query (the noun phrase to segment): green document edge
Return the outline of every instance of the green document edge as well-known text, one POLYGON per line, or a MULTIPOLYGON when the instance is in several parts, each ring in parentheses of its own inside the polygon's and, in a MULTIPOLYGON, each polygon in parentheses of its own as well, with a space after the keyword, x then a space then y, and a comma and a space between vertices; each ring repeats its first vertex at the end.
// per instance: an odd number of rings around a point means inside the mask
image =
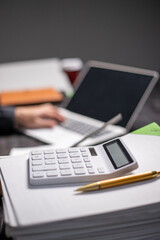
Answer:
POLYGON ((160 127, 157 123, 153 122, 153 123, 147 125, 143 127, 132 132, 131 133, 131 134, 135 134, 148 135, 153 135, 160 136, 160 127))

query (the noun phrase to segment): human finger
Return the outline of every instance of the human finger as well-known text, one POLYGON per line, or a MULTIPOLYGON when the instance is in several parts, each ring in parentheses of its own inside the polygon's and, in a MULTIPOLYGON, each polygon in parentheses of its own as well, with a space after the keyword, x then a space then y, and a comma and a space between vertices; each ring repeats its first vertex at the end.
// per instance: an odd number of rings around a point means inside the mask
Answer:
POLYGON ((57 121, 53 119, 45 118, 37 118, 35 122, 33 124, 32 128, 51 128, 55 126, 56 124, 57 126, 57 121))
POLYGON ((61 115, 57 108, 47 108, 49 109, 44 109, 43 112, 42 111, 40 115, 43 117, 58 120, 56 121, 63 122, 65 119, 65 117, 61 115))

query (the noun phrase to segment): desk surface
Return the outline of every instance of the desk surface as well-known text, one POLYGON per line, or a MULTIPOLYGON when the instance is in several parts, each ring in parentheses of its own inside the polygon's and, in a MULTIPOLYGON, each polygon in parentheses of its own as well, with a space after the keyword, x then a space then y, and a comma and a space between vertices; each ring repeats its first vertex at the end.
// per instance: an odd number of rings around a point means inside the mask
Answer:
POLYGON ((7 155, 9 155, 11 148, 16 147, 32 147, 37 146, 45 144, 43 143, 42 142, 26 136, 22 134, 17 132, 13 132, 12 134, 4 135, 0 136, 0 156, 7 155))

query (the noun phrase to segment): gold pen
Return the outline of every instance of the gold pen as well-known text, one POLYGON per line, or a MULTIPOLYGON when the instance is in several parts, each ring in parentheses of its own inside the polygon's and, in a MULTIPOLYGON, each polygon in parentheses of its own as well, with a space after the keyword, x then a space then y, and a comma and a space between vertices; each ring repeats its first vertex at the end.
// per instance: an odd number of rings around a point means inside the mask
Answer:
POLYGON ((146 180, 154 178, 160 175, 160 171, 151 171, 147 172, 133 175, 126 176, 114 178, 106 180, 99 181, 94 183, 83 186, 77 189, 76 190, 76 191, 80 191, 84 192, 89 191, 99 190, 108 188, 122 185, 132 183, 146 180))

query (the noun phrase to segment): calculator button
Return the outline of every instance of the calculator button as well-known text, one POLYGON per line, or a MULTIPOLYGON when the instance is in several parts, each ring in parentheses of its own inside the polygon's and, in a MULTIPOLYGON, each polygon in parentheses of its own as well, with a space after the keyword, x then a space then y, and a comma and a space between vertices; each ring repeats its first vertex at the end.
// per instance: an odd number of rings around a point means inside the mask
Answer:
POLYGON ((66 153, 66 149, 58 149, 57 148, 56 153, 66 153))
POLYGON ((32 170, 35 171, 41 171, 45 170, 45 168, 42 164, 42 166, 36 166, 32 167, 32 170))
POLYGON ((33 167, 35 165, 40 165, 44 162, 41 160, 36 160, 32 162, 33 167))
POLYGON ((32 151, 31 154, 34 155, 39 155, 43 152, 39 151, 35 150, 36 151, 32 151))
POLYGON ((56 171, 50 171, 46 173, 47 177, 51 177, 58 176, 58 171, 54 170, 56 171))
POLYGON ((55 164, 56 162, 57 161, 53 159, 49 159, 45 161, 46 166, 47 165, 51 164, 55 164))
POLYGON ((101 173, 105 173, 105 170, 101 167, 100 167, 96 169, 99 171, 97 172, 101 173))
POLYGON ((84 162, 90 162, 90 158, 89 157, 85 157, 83 158, 84 162))
POLYGON ((83 165, 84 164, 79 163, 75 163, 72 165, 74 169, 77 168, 84 168, 83 165))
POLYGON ((58 160, 59 163, 62 164, 69 163, 68 159, 62 159, 58 160))
POLYGON ((70 165, 68 164, 60 164, 59 168, 62 170, 63 169, 70 169, 70 165))
POLYGON ((86 148, 80 148, 81 153, 82 152, 86 152, 86 148))
POLYGON ((76 148, 75 148, 68 149, 68 152, 71 153, 75 152, 79 152, 80 151, 76 148))
POLYGON ((88 173, 90 174, 94 174, 95 172, 93 168, 88 168, 88 173))
POLYGON ((71 158, 76 157, 80 157, 80 154, 78 153, 70 153, 70 156, 71 158))
POLYGON ((72 175, 72 174, 71 170, 67 169, 65 170, 61 170, 60 172, 62 176, 65 176, 72 175))
POLYGON ((88 157, 88 153, 82 153, 83 158, 84 157, 88 157))
POLYGON ((81 158, 72 158, 71 161, 73 163, 78 163, 82 162, 81 158))
POLYGON ((34 178, 39 178, 44 177, 44 173, 42 172, 37 172, 33 173, 33 175, 34 178))
POLYGON ((46 159, 52 159, 53 158, 54 159, 55 158, 54 154, 47 154, 43 157, 46 159))
POLYGON ((57 169, 56 165, 47 165, 46 167, 45 165, 45 170, 56 170, 57 169))
POLYGON ((58 153, 57 158, 67 158, 68 157, 67 154, 59 154, 58 153))
POLYGON ((85 170, 83 169, 76 169, 74 170, 75 174, 76 175, 80 175, 85 174, 85 170))
POLYGON ((33 155, 32 158, 32 160, 35 160, 42 159, 42 155, 33 155))
POLYGON ((42 151, 45 153, 43 154, 52 154, 50 153, 54 154, 54 149, 50 149, 42 151))
POLYGON ((86 164, 87 169, 88 168, 92 168, 94 166, 89 162, 87 163, 86 164))

